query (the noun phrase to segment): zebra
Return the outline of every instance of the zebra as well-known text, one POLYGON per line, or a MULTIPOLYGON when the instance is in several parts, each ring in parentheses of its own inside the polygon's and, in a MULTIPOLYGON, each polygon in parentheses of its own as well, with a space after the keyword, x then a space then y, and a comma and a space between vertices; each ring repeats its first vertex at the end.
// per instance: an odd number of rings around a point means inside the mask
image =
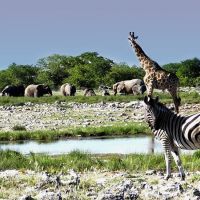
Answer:
POLYGON ((145 96, 144 101, 145 119, 155 136, 160 140, 164 150, 166 166, 166 173, 165 180, 169 179, 171 176, 171 155, 172 155, 179 170, 180 175, 182 180, 185 180, 185 175, 180 158, 179 152, 179 148, 182 149, 191 150, 200 149, 200 113, 195 114, 188 116, 184 116, 178 115, 165 106, 161 103, 159 101, 158 97, 154 99, 150 97, 145 96))

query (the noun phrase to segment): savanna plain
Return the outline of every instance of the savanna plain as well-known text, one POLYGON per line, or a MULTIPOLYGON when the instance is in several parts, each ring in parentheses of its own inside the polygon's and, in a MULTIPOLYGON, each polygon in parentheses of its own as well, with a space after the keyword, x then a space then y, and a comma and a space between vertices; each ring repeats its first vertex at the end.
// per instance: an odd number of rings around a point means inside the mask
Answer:
MULTIPOLYGON (((173 177, 168 180, 164 180, 165 170, 164 154, 93 154, 89 152, 82 152, 75 150, 67 154, 61 155, 54 155, 38 154, 31 152, 27 155, 17 152, 9 150, 0 150, 0 199, 196 199, 200 198, 200 152, 197 151, 186 154, 180 154, 186 174, 186 180, 182 182, 178 176, 178 171, 174 162, 172 167, 173 173, 173 177)), ((30 140, 48 142, 63 139, 76 138, 74 139, 100 137, 133 137, 136 135, 151 135, 151 131, 144 120, 143 105, 143 96, 101 96, 85 97, 78 93, 75 97, 63 97, 55 92, 52 97, 31 98, 25 97, 0 97, 0 113, 1 117, 0 126, 0 141, 13 143, 19 141, 21 142, 30 140)), ((185 115, 200 112, 200 96, 199 91, 192 91, 190 90, 179 93, 183 103, 180 108, 180 114, 185 115)), ((160 101, 164 103, 168 106, 173 106, 171 98, 167 93, 159 93, 160 101)))

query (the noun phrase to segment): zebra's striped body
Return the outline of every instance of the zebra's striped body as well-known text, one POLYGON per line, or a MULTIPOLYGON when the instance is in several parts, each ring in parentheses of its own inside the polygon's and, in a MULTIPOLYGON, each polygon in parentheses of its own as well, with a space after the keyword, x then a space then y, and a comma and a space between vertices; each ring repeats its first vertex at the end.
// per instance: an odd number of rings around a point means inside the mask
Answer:
POLYGON ((161 142, 163 146, 165 154, 166 165, 167 171, 167 178, 169 178, 171 174, 171 170, 170 166, 171 160, 171 153, 179 169, 180 174, 183 180, 185 178, 185 174, 184 174, 179 155, 178 148, 189 150, 200 149, 200 113, 189 116, 180 116, 174 113, 169 109, 158 101, 158 99, 153 99, 149 97, 145 97, 144 101, 145 103, 145 118, 152 130, 155 136, 157 136, 161 142))

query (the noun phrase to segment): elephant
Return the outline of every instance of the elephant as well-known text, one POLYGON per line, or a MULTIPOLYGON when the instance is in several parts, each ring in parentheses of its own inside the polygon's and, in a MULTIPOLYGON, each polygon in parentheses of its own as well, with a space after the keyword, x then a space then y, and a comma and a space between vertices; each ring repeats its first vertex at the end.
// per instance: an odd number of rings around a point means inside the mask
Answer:
POLYGON ((7 85, 2 91, 2 96, 12 96, 16 97, 20 96, 24 96, 25 87, 22 85, 16 85, 18 86, 12 85, 7 85))
POLYGON ((25 90, 25 96, 30 97, 40 97, 44 95, 45 94, 49 94, 49 96, 52 96, 52 91, 48 85, 40 84, 36 85, 32 84, 28 86, 27 86, 25 90))
POLYGON ((65 96, 75 96, 76 91, 76 87, 75 86, 68 83, 63 84, 60 88, 61 94, 65 96))
POLYGON ((101 94, 103 95, 101 96, 109 96, 110 94, 109 89, 103 89, 101 94))
POLYGON ((84 91, 84 96, 96 96, 96 95, 93 89, 91 88, 86 88, 84 91))
POLYGON ((101 84, 98 89, 101 90, 106 89, 110 89, 112 88, 106 85, 101 84))
POLYGON ((146 87, 143 81, 144 80, 138 79, 133 79, 131 80, 127 80, 118 82, 113 85, 114 96, 115 95, 118 93, 127 95, 125 94, 132 94, 136 95, 138 94, 142 94, 146 91, 146 87))
POLYGON ((102 96, 109 96, 110 94, 109 89, 111 88, 109 87, 104 85, 101 85, 100 84, 99 89, 101 92, 102 96))

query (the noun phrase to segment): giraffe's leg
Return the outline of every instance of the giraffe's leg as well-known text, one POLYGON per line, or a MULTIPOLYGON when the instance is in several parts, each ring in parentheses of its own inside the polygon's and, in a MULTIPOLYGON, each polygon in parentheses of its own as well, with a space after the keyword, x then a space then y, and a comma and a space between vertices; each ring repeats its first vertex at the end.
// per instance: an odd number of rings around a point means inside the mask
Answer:
POLYGON ((153 81, 149 82, 147 85, 146 83, 147 95, 150 97, 154 96, 153 95, 153 81))
POLYGON ((172 89, 168 89, 168 90, 171 95, 172 96, 175 107, 176 114, 177 113, 179 112, 179 107, 181 103, 181 98, 179 97, 177 97, 177 89, 175 88, 170 88, 172 89))
POLYGON ((163 137, 161 141, 164 152, 166 165, 166 174, 165 179, 168 180, 171 176, 171 147, 170 142, 168 137, 163 137))
POLYGON ((175 147, 173 147, 171 152, 177 166, 179 170, 179 175, 180 173, 181 180, 185 180, 185 175, 182 165, 179 153, 178 148, 174 146, 175 147))

